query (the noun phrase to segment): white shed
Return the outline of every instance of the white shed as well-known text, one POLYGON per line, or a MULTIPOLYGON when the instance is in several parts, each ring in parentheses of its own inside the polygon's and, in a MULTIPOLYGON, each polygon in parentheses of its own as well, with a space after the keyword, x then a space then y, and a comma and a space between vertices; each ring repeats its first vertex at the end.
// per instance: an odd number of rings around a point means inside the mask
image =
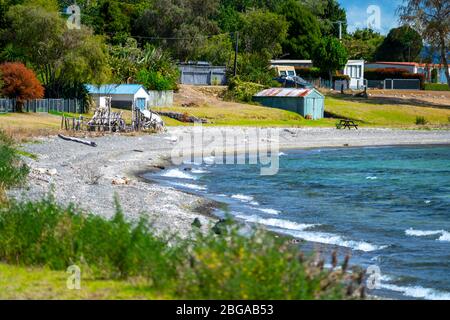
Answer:
POLYGON ((106 98, 111 96, 111 101, 112 107, 123 108, 130 108, 134 104, 141 109, 146 109, 150 101, 150 97, 148 93, 142 85, 136 84, 109 84, 100 86, 94 85, 85 85, 88 92, 93 98, 97 106, 104 107, 106 106, 106 98))

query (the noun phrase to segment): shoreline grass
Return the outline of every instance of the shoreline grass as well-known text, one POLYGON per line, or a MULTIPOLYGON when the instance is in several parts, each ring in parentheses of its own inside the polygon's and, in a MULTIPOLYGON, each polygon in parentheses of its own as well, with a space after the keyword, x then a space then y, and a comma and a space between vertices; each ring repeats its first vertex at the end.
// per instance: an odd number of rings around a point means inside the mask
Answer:
POLYGON ((249 235, 240 235, 238 226, 229 221, 219 234, 194 232, 189 239, 183 240, 171 237, 156 237, 150 226, 143 220, 133 223, 126 221, 119 207, 115 216, 109 220, 82 211, 71 205, 64 207, 57 204, 50 198, 35 202, 17 202, 12 200, 0 208, 0 259, 4 264, 21 267, 32 266, 58 271, 63 271, 72 264, 78 265, 85 276, 93 281, 122 281, 121 286, 134 279, 142 279, 137 285, 145 295, 159 294, 177 299, 347 299, 360 297, 364 292, 360 273, 347 274, 348 259, 344 260, 341 269, 327 270, 323 268, 324 261, 304 257, 297 247, 274 237, 265 231, 256 229, 249 235))
POLYGON ((425 90, 430 91, 450 91, 450 87, 446 84, 430 83, 425 83, 425 90))

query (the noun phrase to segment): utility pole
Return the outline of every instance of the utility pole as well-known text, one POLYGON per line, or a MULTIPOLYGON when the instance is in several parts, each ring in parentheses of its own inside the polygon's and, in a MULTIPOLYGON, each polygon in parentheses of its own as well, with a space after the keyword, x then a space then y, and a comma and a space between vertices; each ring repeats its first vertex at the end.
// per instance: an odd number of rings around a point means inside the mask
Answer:
POLYGON ((338 23, 339 27, 339 40, 342 40, 342 24, 343 22, 341 21, 336 22, 338 23))
POLYGON ((237 30, 235 33, 235 49, 234 66, 234 75, 236 78, 237 74, 237 62, 239 46, 239 33, 237 30))

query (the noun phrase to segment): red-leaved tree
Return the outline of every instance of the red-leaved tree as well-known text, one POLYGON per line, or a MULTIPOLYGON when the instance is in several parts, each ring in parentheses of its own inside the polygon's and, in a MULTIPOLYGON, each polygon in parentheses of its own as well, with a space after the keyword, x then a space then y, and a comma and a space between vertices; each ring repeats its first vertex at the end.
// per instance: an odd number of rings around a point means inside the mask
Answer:
POLYGON ((23 112, 23 105, 26 100, 37 99, 43 98, 44 94, 44 89, 33 71, 27 68, 24 64, 16 62, 0 64, 0 72, 3 85, 1 91, 4 96, 11 98, 16 99, 16 107, 18 112, 23 112))

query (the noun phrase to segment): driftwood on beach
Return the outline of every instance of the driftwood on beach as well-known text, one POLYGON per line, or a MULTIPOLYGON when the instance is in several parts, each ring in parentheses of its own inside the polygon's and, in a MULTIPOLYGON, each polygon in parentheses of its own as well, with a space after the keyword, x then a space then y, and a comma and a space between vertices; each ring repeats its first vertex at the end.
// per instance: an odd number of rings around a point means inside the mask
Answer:
POLYGON ((77 138, 73 137, 65 136, 61 134, 58 134, 58 137, 64 140, 69 141, 75 142, 87 145, 93 147, 97 147, 97 145, 95 142, 91 141, 84 140, 77 138))

